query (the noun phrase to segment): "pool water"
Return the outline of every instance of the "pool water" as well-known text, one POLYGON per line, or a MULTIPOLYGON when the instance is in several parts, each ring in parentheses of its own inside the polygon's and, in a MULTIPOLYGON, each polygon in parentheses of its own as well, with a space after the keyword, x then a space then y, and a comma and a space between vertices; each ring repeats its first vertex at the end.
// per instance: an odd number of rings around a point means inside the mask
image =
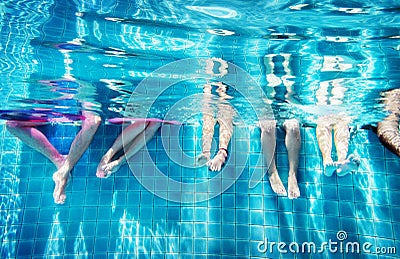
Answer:
MULTIPOLYGON (((0 58, 2 110, 39 108, 54 109, 75 114, 80 112, 82 103, 92 103, 87 109, 99 114, 103 120, 91 144, 75 167, 66 191, 67 199, 64 205, 54 205, 52 174, 57 170, 49 160, 23 143, 7 131, 3 120, 0 125, 0 212, 1 258, 332 258, 398 258, 400 251, 400 159, 380 143, 373 129, 387 114, 383 106, 381 93, 399 87, 399 68, 400 32, 399 5, 396 1, 213 1, 88 1, 80 0, 58 1, 11 0, 0 4, 1 37, 0 42, 0 58), (203 166, 192 166, 201 149, 201 98, 205 81, 218 79, 228 82, 227 94, 233 97, 229 101, 235 109, 235 126, 227 162, 221 173, 212 172, 203 166), (272 113, 278 122, 276 153, 277 168, 286 187, 289 167, 282 121, 296 117, 301 125, 301 145, 298 174, 300 197, 294 200, 278 196, 271 190, 263 160, 257 120, 272 113), (110 118, 125 116, 166 118, 184 123, 179 125, 164 125, 134 160, 107 179, 96 178, 96 169, 101 158, 122 130, 122 126, 105 122, 110 118), (321 155, 317 142, 315 128, 318 116, 343 112, 352 119, 349 152, 358 156, 361 162, 358 172, 341 177, 324 175, 321 155), (202 69, 204 59, 221 58, 228 62, 229 77, 208 77, 202 69), (43 83, 70 77, 79 82, 78 88, 43 83), (163 176, 146 183, 136 172, 154 173, 158 169, 163 176), (260 181, 252 182, 256 175, 260 181)), ((65 155, 80 128, 73 123, 52 123, 41 128, 56 148, 65 155)), ((218 141, 217 133, 212 143, 215 152, 218 141)))

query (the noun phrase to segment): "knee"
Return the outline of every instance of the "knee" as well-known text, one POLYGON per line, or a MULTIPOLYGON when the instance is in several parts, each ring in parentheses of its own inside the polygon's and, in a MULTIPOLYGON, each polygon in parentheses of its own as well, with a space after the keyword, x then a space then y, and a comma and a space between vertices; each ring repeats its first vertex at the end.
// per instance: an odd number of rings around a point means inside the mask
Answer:
POLYGON ((268 134, 276 130, 276 121, 272 120, 264 120, 259 122, 259 125, 261 129, 262 133, 266 133, 268 134))
POLYGON ((286 121, 285 121, 283 125, 285 129, 287 134, 292 134, 299 135, 300 133, 300 127, 299 122, 295 119, 291 119, 286 121))
POLYGON ((93 114, 87 114, 85 115, 85 119, 83 125, 83 126, 89 129, 96 130, 99 126, 101 122, 101 117, 97 115, 93 114))
POLYGON ((6 121, 6 129, 11 132, 12 132, 17 128, 19 127, 18 123, 14 121, 6 121))
POLYGON ((6 121, 5 125, 6 123, 6 126, 7 130, 9 128, 15 128, 16 126, 14 121, 6 121))

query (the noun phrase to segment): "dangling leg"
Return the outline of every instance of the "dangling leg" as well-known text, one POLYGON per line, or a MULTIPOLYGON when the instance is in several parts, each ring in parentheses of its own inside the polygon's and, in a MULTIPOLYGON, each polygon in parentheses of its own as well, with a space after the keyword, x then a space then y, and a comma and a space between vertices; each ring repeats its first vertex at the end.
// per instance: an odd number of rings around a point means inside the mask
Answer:
POLYGON ((383 145, 398 156, 400 157, 400 133, 399 129, 400 117, 400 89, 394 89, 383 93, 385 108, 390 114, 382 121, 378 123, 377 128, 377 134, 379 139, 383 145))
POLYGON ((140 132, 129 144, 129 146, 125 146, 125 154, 120 157, 117 159, 106 164, 103 171, 107 172, 107 176, 108 176, 115 172, 135 154, 148 143, 148 141, 152 139, 159 128, 161 124, 158 122, 149 122, 146 127, 144 131, 140 132))
POLYGON ((28 126, 23 123, 16 121, 7 121, 6 124, 8 131, 17 137, 23 142, 27 145, 39 152, 48 158, 56 167, 58 170, 64 163, 66 158, 62 155, 59 152, 49 141, 45 135, 40 131, 33 127, 33 125, 28 126))
POLYGON ((226 160, 228 153, 228 146, 230 142, 232 136, 233 128, 232 116, 233 112, 231 106, 227 104, 220 104, 218 113, 217 118, 219 125, 219 149, 215 157, 207 163, 211 171, 220 171, 222 167, 226 160))
POLYGON ((261 135, 261 141, 264 158, 267 167, 269 178, 270 183, 273 191, 277 194, 286 196, 287 194, 285 187, 283 185, 278 173, 276 166, 275 157, 276 135, 276 122, 271 120, 271 121, 260 121, 261 135))
POLYGON ((388 117, 383 120, 383 121, 378 123, 377 128, 377 134, 379 139, 384 146, 400 157, 400 132, 398 128, 399 124, 399 120, 397 116, 395 115, 389 115, 388 117))
POLYGON ((285 143, 288 153, 289 166, 288 185, 288 196, 290 199, 294 199, 300 196, 300 191, 298 186, 297 177, 297 173, 299 162, 299 155, 301 144, 300 127, 298 122, 296 119, 286 120, 283 125, 285 129, 286 133, 285 143))
POLYGON ((356 171, 359 165, 359 160, 353 155, 347 156, 348 152, 348 148, 350 135, 349 126, 346 120, 344 119, 336 123, 334 127, 334 137, 336 149, 337 150, 338 162, 337 161, 338 168, 336 171, 339 177, 347 174, 353 171, 356 171))
MULTIPOLYGON (((203 91, 204 93, 202 103, 203 122, 202 129, 202 153, 198 156, 197 161, 202 165, 207 163, 210 159, 211 144, 213 139, 215 123, 216 123, 214 116, 213 101, 213 95, 211 94, 212 90, 212 85, 208 83, 204 85, 203 91)), ((207 69, 211 72, 214 65, 213 61, 209 60, 207 69)))
POLYGON ((316 129, 316 133, 319 147, 322 154, 324 168, 324 172, 326 176, 331 176, 335 170, 336 166, 332 159, 331 155, 332 147, 332 129, 330 121, 330 117, 325 116, 327 117, 322 117, 318 119, 318 121, 316 129))
POLYGON ((101 118, 93 113, 86 111, 81 112, 86 119, 82 121, 82 125, 81 129, 75 138, 71 145, 69 153, 62 167, 57 171, 53 174, 53 179, 56 185, 54 191, 53 195, 55 203, 62 204, 64 203, 66 198, 65 191, 70 172, 86 150, 91 142, 101 122, 101 118))
POLYGON ((134 122, 134 123, 126 127, 120 135, 116 139, 111 147, 102 158, 97 168, 96 176, 100 178, 104 178, 110 176, 103 170, 106 166, 112 159, 116 154, 124 148, 126 149, 129 144, 140 134, 144 131, 147 125, 147 122, 134 122))
POLYGON ((214 133, 214 129, 216 121, 215 120, 213 115, 209 113, 204 113, 203 116, 202 138, 202 151, 201 155, 197 158, 197 161, 201 163, 207 163, 210 159, 211 153, 210 155, 212 141, 214 133))

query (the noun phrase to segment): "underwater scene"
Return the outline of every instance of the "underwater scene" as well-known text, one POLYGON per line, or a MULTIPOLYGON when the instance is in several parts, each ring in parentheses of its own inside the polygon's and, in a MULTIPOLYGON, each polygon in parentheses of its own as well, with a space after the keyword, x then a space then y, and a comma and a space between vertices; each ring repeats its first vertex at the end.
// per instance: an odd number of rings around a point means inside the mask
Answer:
POLYGON ((400 258, 400 2, 392 0, 372 1, 305 0, 301 1, 223 0, 219 1, 121 0, 9 0, 0 2, 0 97, 3 101, 0 110, 0 258, 400 258))

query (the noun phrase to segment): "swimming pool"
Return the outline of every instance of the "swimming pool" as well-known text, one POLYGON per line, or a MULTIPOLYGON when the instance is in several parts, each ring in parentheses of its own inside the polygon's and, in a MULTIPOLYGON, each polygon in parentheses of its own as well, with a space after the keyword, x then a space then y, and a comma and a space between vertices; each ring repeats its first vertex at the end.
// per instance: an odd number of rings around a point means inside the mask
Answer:
MULTIPOLYGON (((103 120, 89 147, 74 168, 66 191, 67 199, 64 205, 54 204, 52 174, 57 170, 49 160, 14 137, 1 121, 0 200, 1 258, 77 257, 91 258, 398 258, 400 250, 400 169, 400 159, 381 144, 372 128, 386 116, 380 93, 399 87, 400 34, 399 4, 394 1, 255 1, 251 3, 243 1, 86 1, 80 0, 58 1, 11 0, 0 4, 1 24, 0 94, 3 100, 2 110, 42 108, 80 113, 82 103, 91 103, 89 110, 100 115, 103 120), (237 114, 227 162, 221 173, 211 172, 204 166, 193 166, 193 161, 201 151, 203 86, 208 79, 201 66, 210 58, 227 60, 230 77, 223 78, 229 86, 227 93, 237 114), (298 174, 300 198, 277 197, 271 189, 262 159, 261 140, 257 120, 272 113, 280 125, 285 119, 296 118, 300 121, 301 144, 298 174), (122 130, 122 126, 106 122, 109 117, 164 117, 184 124, 164 125, 134 160, 107 179, 96 178, 97 164, 122 130), (360 156, 361 162, 358 172, 341 177, 325 177, 315 129, 318 116, 333 113, 345 113, 352 118, 349 152, 360 156), (47 81, 74 78, 80 84, 76 88, 47 81), (136 172, 146 172, 152 181, 148 181, 136 172)), ((79 129, 75 123, 53 123, 43 128, 50 142, 65 155, 79 129)), ((276 162, 285 187, 289 168, 284 132, 281 127, 277 132, 276 162)), ((214 137, 212 148, 216 150, 218 139, 214 137)))

